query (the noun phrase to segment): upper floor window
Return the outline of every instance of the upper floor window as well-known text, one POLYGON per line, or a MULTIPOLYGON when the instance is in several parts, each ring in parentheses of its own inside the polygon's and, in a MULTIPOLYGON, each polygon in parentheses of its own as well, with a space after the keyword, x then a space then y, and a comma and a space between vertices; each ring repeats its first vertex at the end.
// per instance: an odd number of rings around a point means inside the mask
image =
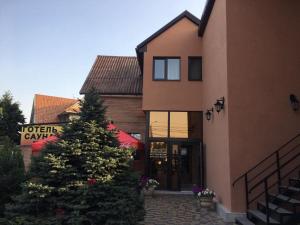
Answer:
POLYGON ((202 79, 202 57, 189 57, 188 72, 188 76, 190 81, 201 81, 202 79))
POLYGON ((154 58, 153 67, 153 79, 156 80, 180 80, 180 58, 169 58, 163 57, 165 58, 160 57, 158 58, 154 58))

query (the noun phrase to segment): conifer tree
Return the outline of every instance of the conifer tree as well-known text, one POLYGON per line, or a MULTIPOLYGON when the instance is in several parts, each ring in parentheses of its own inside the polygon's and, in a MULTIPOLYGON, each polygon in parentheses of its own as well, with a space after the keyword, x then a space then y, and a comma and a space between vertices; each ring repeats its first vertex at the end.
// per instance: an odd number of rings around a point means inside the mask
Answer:
POLYGON ((13 101, 13 98, 10 92, 5 92, 1 98, 0 99, 0 137, 8 136, 11 141, 18 145, 20 141, 20 136, 19 132, 21 127, 22 126, 20 125, 25 123, 25 119, 20 109, 20 107, 18 103, 13 101))
POLYGON ((50 143, 42 150, 41 155, 33 160, 30 172, 31 179, 23 185, 23 193, 15 198, 15 203, 8 206, 6 212, 6 218, 9 223, 21 225, 37 224, 44 225, 48 224, 63 225, 70 224, 77 225, 136 225, 144 216, 143 203, 137 190, 138 178, 131 168, 131 150, 119 148, 115 132, 106 130, 103 103, 98 95, 93 93, 91 95, 87 94, 82 104, 82 109, 81 119, 72 121, 65 126, 59 140, 54 143, 50 143), (98 112, 102 119, 97 118, 98 112))
POLYGON ((81 109, 80 116, 81 120, 87 122, 92 120, 96 121, 98 125, 104 128, 106 128, 107 124, 108 124, 106 118, 105 113, 106 115, 106 108, 103 103, 105 102, 101 99, 101 98, 94 87, 85 95, 84 100, 80 100, 81 109))
POLYGON ((1 137, 0 140, 0 217, 3 216, 4 206, 11 201, 11 196, 17 194, 21 191, 21 184, 25 179, 25 175, 23 157, 21 152, 19 148, 6 137, 5 138, 1 137))

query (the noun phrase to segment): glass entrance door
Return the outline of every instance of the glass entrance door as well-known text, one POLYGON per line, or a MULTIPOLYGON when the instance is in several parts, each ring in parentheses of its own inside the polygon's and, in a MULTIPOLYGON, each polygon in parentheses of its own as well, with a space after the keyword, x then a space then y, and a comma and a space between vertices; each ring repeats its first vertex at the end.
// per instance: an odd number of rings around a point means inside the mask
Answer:
POLYGON ((201 173, 201 169, 200 165, 201 161, 200 147, 200 143, 191 143, 184 142, 180 143, 170 143, 170 158, 171 164, 170 168, 171 168, 170 174, 169 185, 168 185, 171 190, 191 190, 194 184, 200 185, 202 182, 201 173))
POLYGON ((167 143, 165 142, 151 142, 150 145, 150 161, 149 159, 150 165, 150 177, 155 179, 160 183, 159 188, 162 189, 166 190, 167 188, 168 169, 169 165, 168 164, 167 143))
POLYGON ((201 142, 175 141, 166 142, 160 141, 162 142, 150 142, 149 163, 149 173, 150 177, 156 179, 160 184, 158 189, 178 191, 182 190, 191 190, 194 184, 203 186, 203 161, 201 151, 201 142))

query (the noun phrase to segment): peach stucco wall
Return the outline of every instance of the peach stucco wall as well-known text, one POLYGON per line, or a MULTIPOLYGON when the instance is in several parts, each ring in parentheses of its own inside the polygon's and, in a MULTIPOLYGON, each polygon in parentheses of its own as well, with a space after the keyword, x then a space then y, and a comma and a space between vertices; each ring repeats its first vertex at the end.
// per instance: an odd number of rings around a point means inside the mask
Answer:
POLYGON ((163 33, 147 44, 147 50, 144 54, 143 103, 143 110, 170 110, 197 111, 202 110, 202 81, 188 81, 188 56, 202 56, 202 50, 201 39, 198 35, 198 26, 185 17, 163 33), (181 57, 181 81, 152 81, 153 56, 177 56, 181 57))
POLYGON ((225 109, 218 114, 215 110, 211 121, 203 120, 204 133, 203 131, 206 157, 206 172, 207 186, 216 192, 218 201, 223 204, 226 208, 230 210, 231 206, 230 167, 229 163, 228 122, 229 108, 227 107, 228 103, 227 91, 227 60, 226 37, 226 4, 225 0, 216 1, 207 26, 203 38, 203 101, 204 109, 212 108, 217 99, 224 96, 225 98, 225 109))
MULTIPOLYGON (((281 0, 227 0, 227 16, 228 94, 229 122, 229 137, 231 182, 240 175, 293 136, 300 132, 300 112, 294 112, 289 103, 289 95, 292 93, 300 97, 300 1, 296 0, 285 1, 281 0)), ((232 189, 232 203, 231 210, 236 211, 243 211, 245 202, 241 191, 244 186, 240 184, 237 188, 232 189)))

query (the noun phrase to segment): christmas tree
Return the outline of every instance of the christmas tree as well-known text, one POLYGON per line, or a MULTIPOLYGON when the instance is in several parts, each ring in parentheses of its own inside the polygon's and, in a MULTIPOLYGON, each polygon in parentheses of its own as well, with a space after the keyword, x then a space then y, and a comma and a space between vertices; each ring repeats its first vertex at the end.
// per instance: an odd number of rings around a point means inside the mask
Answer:
POLYGON ((44 225, 49 224, 67 224, 90 225, 94 224, 105 225, 134 225, 143 218, 144 212, 142 200, 137 189, 139 179, 130 166, 132 150, 119 148, 115 131, 107 131, 103 104, 98 94, 93 91, 85 96, 82 106, 81 119, 73 121, 66 125, 58 141, 54 143, 50 143, 42 150, 41 155, 33 160, 30 172, 31 179, 23 185, 23 193, 15 198, 15 203, 8 206, 6 212, 6 218, 10 223, 23 225, 36 224, 44 225), (101 120, 95 115, 100 114, 101 120))

